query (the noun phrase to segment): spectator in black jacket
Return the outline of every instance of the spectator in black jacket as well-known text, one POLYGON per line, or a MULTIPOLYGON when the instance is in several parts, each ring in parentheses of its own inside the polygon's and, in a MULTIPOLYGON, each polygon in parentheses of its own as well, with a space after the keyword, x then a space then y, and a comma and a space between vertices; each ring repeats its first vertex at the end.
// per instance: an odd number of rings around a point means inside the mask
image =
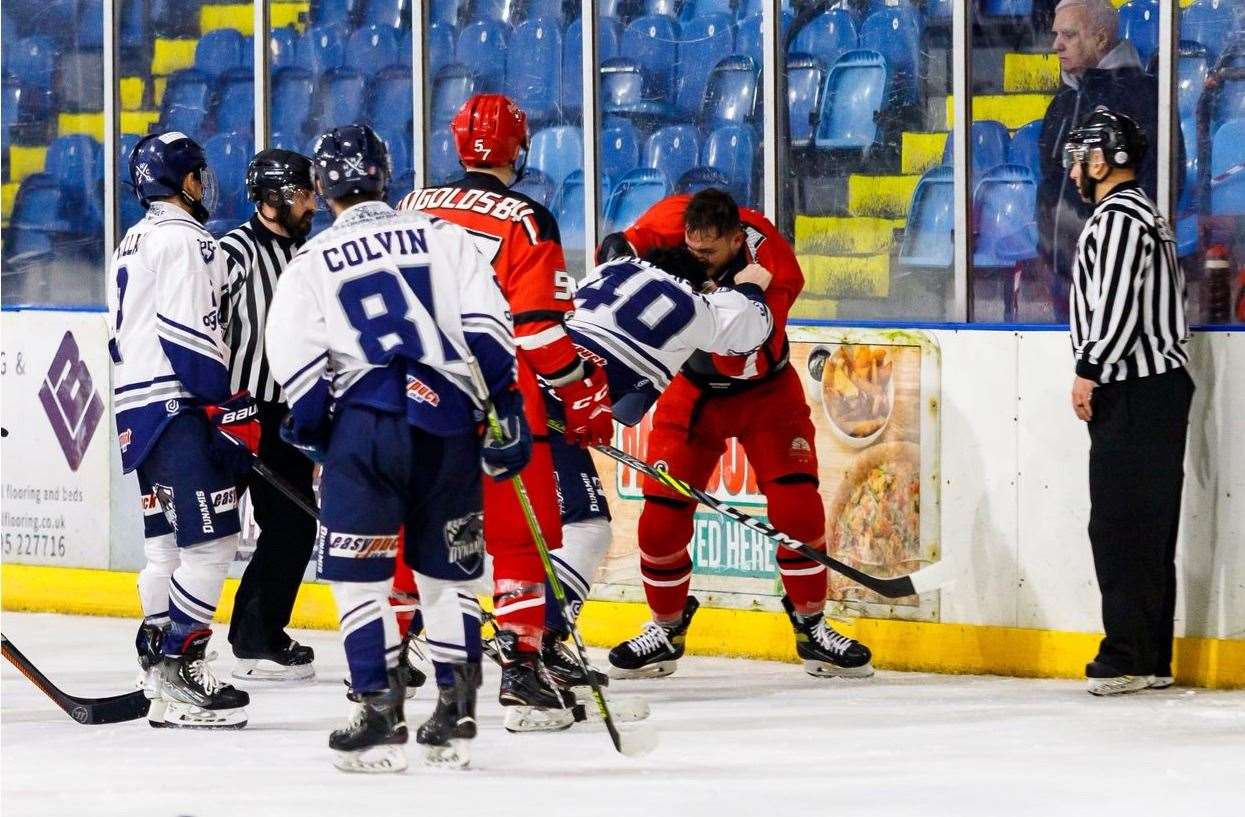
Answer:
MULTIPOLYGON (((1078 239, 1091 209, 1080 197, 1061 165, 1061 150, 1069 132, 1100 104, 1134 119, 1153 145, 1157 145, 1158 87, 1156 77, 1146 74, 1133 43, 1118 38, 1118 14, 1110 0, 1062 0, 1056 7, 1053 26, 1054 48, 1060 60, 1062 84, 1045 113, 1039 144, 1042 168, 1038 194, 1039 251, 1045 264, 1052 272, 1052 304, 1057 322, 1068 321, 1069 290, 1078 239)), ((1150 151, 1137 169, 1137 179, 1148 198, 1157 200, 1156 150, 1150 151)), ((1180 187, 1183 171, 1183 146, 1178 144, 1179 160, 1173 166, 1175 184, 1180 187)))

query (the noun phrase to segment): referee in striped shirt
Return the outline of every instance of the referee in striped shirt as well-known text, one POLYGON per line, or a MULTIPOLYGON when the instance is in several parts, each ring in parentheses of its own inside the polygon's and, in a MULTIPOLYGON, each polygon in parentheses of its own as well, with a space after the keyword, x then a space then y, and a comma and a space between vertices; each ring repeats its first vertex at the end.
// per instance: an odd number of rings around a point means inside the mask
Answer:
POLYGON ((1064 148, 1064 164, 1083 198, 1095 207, 1079 239, 1071 299, 1071 334, 1076 374, 1072 391, 1073 411, 1087 424, 1090 437, 1089 480, 1091 507, 1089 533, 1101 595, 1105 637, 1086 672, 1090 693, 1104 695, 1170 686, 1176 581, 1175 554, 1180 511, 1187 426, 1194 385, 1186 369, 1188 336, 1185 285, 1170 227, 1136 182, 1134 169, 1147 150, 1146 138, 1132 119, 1099 106, 1070 134, 1064 148))
MULTIPOLYGON (((273 149, 258 153, 247 168, 246 183, 249 198, 256 203, 256 213, 218 242, 226 254, 229 276, 229 336, 232 353, 231 378, 233 390, 247 389, 256 398, 262 430, 259 456, 264 463, 307 496, 312 495, 313 465, 307 458, 280 438, 279 427, 289 409, 269 369, 263 345, 267 310, 281 272, 309 234, 316 207, 310 159, 289 151, 273 149)), ((264 480, 252 478, 247 485, 255 518, 261 532, 237 593, 228 637, 238 661, 232 674, 239 680, 296 680, 314 677, 312 648, 294 642, 285 631, 304 572, 310 560, 317 524, 264 480)))

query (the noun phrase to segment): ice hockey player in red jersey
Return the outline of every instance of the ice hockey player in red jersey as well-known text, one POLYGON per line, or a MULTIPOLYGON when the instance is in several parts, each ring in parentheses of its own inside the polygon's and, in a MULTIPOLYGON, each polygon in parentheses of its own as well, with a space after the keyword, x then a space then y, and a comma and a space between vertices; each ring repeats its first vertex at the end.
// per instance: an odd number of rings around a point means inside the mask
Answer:
MULTIPOLYGON (((731 436, 738 439, 757 475, 774 527, 820 551, 825 549, 825 512, 819 490, 814 428, 799 377, 789 363, 785 324, 790 309, 805 281, 793 250, 761 212, 740 208, 726 192, 709 188, 696 194, 671 196, 652 206, 630 229, 605 237, 597 261, 649 253, 656 248, 684 245, 708 267, 711 285, 729 285, 748 264, 759 264, 774 276, 764 295, 775 325, 767 344, 747 355, 693 354, 657 402, 646 456, 650 462, 664 462, 671 473, 703 489, 731 436)), ((687 547, 692 535, 695 504, 648 479, 643 488, 645 501, 638 527, 642 579, 653 618, 640 635, 616 646, 608 656, 614 677, 659 676, 672 673, 683 653, 686 631, 699 602, 688 594, 693 564, 687 547)), ((825 623, 826 568, 781 546, 776 557, 786 595, 782 598, 795 632, 797 651, 810 675, 864 677, 873 673, 869 648, 837 632, 825 623)))
MULTIPOLYGON (((520 176, 529 140, 525 114, 503 95, 483 94, 470 97, 451 124, 457 151, 466 171, 463 177, 444 186, 413 191, 403 199, 398 209, 417 209, 465 227, 494 268, 513 316, 519 363, 519 382, 535 443, 531 460, 521 475, 535 508, 543 535, 551 550, 561 545, 561 524, 543 400, 537 376, 552 388, 565 408, 567 440, 580 445, 607 442, 612 436, 612 414, 605 378, 579 357, 562 323, 572 306, 572 281, 567 272, 556 221, 545 207, 510 187, 520 176)), ((562 707, 564 697, 552 686, 540 660, 543 633, 545 616, 545 572, 512 486, 484 481, 485 540, 493 562, 495 613, 499 629, 496 642, 503 664, 500 700, 504 706, 562 707)))

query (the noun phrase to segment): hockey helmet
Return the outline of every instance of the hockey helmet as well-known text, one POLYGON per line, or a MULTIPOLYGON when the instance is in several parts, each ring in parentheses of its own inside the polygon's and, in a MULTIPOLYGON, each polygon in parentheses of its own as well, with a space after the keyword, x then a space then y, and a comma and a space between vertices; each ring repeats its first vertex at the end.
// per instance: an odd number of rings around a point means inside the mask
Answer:
POLYGON ((215 177, 208 168, 204 150, 195 140, 178 131, 147 135, 134 146, 129 158, 131 183, 144 209, 148 208, 152 200, 180 196, 197 209, 202 208, 202 213, 196 211, 196 219, 202 214, 201 222, 206 220, 206 214, 216 207, 218 189, 215 177), (188 173, 198 173, 203 187, 203 197, 198 201, 193 200, 183 189, 183 180, 188 173))
MULTIPOLYGON (((294 190, 301 188, 314 191, 311 160, 300 154, 290 151, 275 148, 259 152, 251 161, 246 172, 245 184, 249 200, 256 202, 264 201, 264 191, 276 191, 287 203, 294 190)), ((274 206, 280 206, 277 202, 269 201, 274 206)))
POLYGON ((506 96, 499 94, 478 94, 469 98, 452 121, 451 128, 460 160, 465 167, 502 167, 515 164, 521 152, 527 150, 529 142, 526 114, 506 96))
POLYGON ((1145 155, 1148 145, 1148 139, 1133 119, 1123 114, 1113 112, 1104 106, 1098 106, 1074 129, 1070 132, 1063 148, 1063 165, 1065 169, 1088 162, 1094 149, 1101 149, 1106 163, 1112 167, 1122 168, 1135 167, 1145 155))
POLYGON ((312 160, 316 175, 322 187, 321 194, 327 199, 338 199, 357 194, 374 194, 383 197, 387 189, 392 173, 387 145, 370 126, 356 123, 335 128, 320 135, 315 142, 312 160))

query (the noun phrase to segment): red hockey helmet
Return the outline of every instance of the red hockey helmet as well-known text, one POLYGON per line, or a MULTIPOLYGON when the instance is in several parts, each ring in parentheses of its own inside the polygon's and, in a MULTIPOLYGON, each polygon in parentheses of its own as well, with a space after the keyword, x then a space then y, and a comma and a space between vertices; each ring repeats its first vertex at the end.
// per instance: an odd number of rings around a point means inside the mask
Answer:
POLYGON ((529 143, 526 114, 506 96, 499 94, 478 94, 469 98, 452 121, 451 126, 458 154, 463 165, 467 167, 500 167, 514 164, 521 150, 526 150, 529 143))

